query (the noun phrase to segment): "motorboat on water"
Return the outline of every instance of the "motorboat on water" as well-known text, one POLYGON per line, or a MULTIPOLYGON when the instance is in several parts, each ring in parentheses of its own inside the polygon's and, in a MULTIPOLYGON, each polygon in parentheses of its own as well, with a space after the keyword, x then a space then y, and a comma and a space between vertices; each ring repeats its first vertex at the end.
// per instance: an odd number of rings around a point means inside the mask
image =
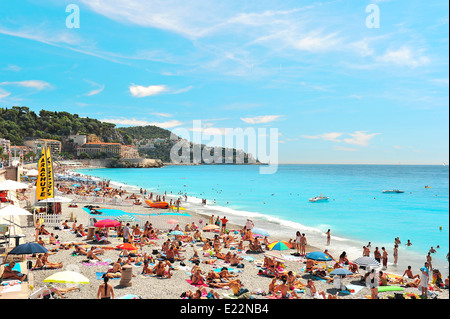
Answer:
POLYGON ((386 193, 403 193, 405 192, 397 189, 393 189, 395 190, 384 190, 381 192, 386 193))
POLYGON ((320 196, 317 196, 309 199, 310 202, 317 202, 324 201, 328 201, 329 197, 323 196, 320 194, 320 196))

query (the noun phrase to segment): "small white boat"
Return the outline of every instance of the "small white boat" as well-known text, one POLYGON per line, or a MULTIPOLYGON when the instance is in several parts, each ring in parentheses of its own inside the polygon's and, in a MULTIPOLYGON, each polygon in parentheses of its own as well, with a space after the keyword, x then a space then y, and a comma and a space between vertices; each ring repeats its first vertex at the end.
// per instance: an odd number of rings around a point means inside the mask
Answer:
POLYGON ((317 202, 324 201, 328 201, 329 197, 323 196, 320 194, 320 196, 317 196, 309 199, 310 202, 317 202))
POLYGON ((399 190, 395 189, 393 190, 384 190, 381 192, 386 193, 404 193, 404 191, 399 190))

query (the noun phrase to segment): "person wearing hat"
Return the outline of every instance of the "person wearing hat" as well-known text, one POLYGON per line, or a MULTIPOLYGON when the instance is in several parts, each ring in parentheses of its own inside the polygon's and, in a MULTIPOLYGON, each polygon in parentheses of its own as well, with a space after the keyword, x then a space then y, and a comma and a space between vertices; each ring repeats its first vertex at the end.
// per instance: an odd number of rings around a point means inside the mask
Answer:
POLYGON ((422 296, 423 298, 427 298, 428 287, 429 281, 429 269, 428 271, 429 266, 428 262, 425 262, 424 266, 420 268, 420 273, 421 271, 420 278, 420 283, 418 287, 420 290, 421 288, 422 296))

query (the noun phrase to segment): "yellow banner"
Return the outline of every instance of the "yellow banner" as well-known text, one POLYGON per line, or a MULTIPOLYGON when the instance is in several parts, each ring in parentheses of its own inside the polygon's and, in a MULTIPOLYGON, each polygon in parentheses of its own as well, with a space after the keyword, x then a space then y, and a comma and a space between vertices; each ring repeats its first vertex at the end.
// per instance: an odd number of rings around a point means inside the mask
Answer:
POLYGON ((48 147, 47 150, 47 194, 47 198, 53 198, 54 196, 54 186, 53 169, 51 155, 50 147, 48 147))
POLYGON ((45 147, 42 150, 41 156, 38 163, 38 169, 39 173, 37 178, 36 187, 36 196, 37 200, 42 200, 47 198, 47 163, 45 151, 45 147))

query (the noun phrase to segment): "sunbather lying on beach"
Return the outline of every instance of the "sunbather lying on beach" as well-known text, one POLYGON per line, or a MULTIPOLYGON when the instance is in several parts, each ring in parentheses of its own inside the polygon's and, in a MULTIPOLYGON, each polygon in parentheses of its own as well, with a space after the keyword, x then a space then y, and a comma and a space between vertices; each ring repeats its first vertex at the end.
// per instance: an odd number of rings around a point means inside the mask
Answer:
MULTIPOLYGON (((48 261, 48 257, 49 255, 47 251, 45 254, 40 254, 41 258, 40 259, 44 267, 41 266, 40 268, 43 269, 58 269, 63 267, 63 263, 61 262, 57 263, 53 263, 48 261)), ((36 260, 36 263, 38 263, 38 260, 36 260)), ((39 257, 38 258, 39 260, 39 257)))

